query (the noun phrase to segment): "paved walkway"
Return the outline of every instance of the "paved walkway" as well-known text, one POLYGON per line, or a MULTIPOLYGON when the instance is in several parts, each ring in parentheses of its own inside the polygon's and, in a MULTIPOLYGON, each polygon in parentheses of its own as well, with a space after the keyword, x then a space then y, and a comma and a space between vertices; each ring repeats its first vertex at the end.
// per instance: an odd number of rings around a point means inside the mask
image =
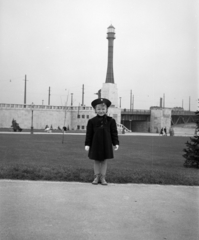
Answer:
MULTIPOLYGON (((148 133, 136 132, 133 132, 129 133, 124 133, 126 134, 119 133, 119 135, 124 136, 158 136, 162 137, 163 136, 158 133, 148 133)), ((63 132, 54 132, 48 133, 44 131, 42 132, 34 132, 34 134, 38 134, 51 135, 63 135, 63 132)), ((0 131, 0 134, 20 134, 32 134, 29 132, 23 132, 25 131, 20 132, 16 132, 10 131, 11 132, 5 131, 0 131)), ((194 135, 191 133, 187 133, 179 132, 174 136, 177 137, 191 137, 194 135)), ((84 135, 87 133, 83 132, 84 133, 79 132, 66 132, 65 135, 84 135)), ((170 134, 167 134, 167 136, 170 136, 170 134)))
MULTIPOLYGON (((133 132, 131 133, 127 133, 123 134, 119 133, 119 135, 126 136, 161 136, 160 134, 156 133, 145 133, 137 132, 133 132)), ((52 135, 63 135, 63 133, 64 132, 53 132, 49 133, 45 132, 35 132, 32 134, 37 134, 52 135)), ((22 134, 31 134, 30 132, 8 132, 0 131, 0 134, 16 134, 14 135, 19 134, 19 135, 22 134)), ((68 132, 64 133, 66 135, 86 135, 86 134, 84 131, 83 133, 77 132, 78 133, 74 132, 71 132, 67 133, 68 132)))
POLYGON ((110 184, 106 186, 99 185, 95 186, 89 183, 52 182, 32 181, 18 181, 0 180, 0 239, 5 240, 106 240, 195 240, 199 239, 199 187, 173 186, 133 184, 110 184))

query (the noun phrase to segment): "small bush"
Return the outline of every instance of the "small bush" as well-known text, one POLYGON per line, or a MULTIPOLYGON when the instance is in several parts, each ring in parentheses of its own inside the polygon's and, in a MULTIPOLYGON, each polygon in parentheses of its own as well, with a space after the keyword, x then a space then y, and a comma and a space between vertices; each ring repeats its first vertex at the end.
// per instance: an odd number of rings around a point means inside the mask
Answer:
POLYGON ((184 165, 186 167, 199 168, 199 111, 197 111, 196 114, 198 117, 197 121, 196 122, 196 129, 195 136, 190 138, 190 141, 187 141, 186 144, 187 148, 182 150, 186 153, 182 156, 187 160, 185 160, 184 165))

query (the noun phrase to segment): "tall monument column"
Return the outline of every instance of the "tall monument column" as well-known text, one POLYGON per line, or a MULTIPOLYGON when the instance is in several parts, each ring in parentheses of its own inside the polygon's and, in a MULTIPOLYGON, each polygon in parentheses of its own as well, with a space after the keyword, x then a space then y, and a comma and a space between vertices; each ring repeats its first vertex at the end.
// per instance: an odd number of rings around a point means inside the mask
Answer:
POLYGON ((115 29, 112 25, 108 27, 107 37, 108 41, 108 64, 107 68, 106 83, 113 83, 114 85, 114 81, 113 64, 113 47, 115 36, 115 29))
POLYGON ((109 99, 112 103, 113 108, 114 107, 118 107, 118 93, 117 86, 114 82, 113 63, 113 45, 115 37, 115 29, 111 24, 108 28, 107 32, 108 46, 108 64, 107 69, 106 80, 104 84, 103 82, 103 86, 101 90, 101 97, 109 99))

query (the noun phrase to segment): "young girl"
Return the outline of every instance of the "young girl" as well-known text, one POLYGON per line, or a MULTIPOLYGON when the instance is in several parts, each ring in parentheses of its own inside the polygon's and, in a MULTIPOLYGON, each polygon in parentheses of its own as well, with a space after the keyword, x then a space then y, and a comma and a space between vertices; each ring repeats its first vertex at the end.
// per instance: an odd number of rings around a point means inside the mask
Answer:
POLYGON ((107 159, 113 159, 113 145, 116 151, 119 149, 119 144, 117 128, 115 120, 107 115, 108 108, 111 104, 110 100, 103 98, 98 99, 94 100, 91 104, 94 109, 97 115, 88 121, 87 128, 85 143, 85 151, 89 151, 88 156, 90 159, 94 160, 94 172, 95 178, 92 184, 98 184, 100 181, 102 185, 107 185, 105 178, 106 173, 107 169, 107 159))

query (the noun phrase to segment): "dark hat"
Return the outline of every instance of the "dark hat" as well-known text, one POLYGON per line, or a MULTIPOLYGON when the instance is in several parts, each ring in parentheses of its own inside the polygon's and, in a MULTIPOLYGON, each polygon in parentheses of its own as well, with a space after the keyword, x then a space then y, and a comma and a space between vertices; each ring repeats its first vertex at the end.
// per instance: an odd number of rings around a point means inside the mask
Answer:
POLYGON ((103 98, 99 98, 91 102, 92 107, 94 108, 97 106, 95 105, 102 104, 104 103, 108 108, 111 104, 111 103, 112 102, 107 99, 103 98))

